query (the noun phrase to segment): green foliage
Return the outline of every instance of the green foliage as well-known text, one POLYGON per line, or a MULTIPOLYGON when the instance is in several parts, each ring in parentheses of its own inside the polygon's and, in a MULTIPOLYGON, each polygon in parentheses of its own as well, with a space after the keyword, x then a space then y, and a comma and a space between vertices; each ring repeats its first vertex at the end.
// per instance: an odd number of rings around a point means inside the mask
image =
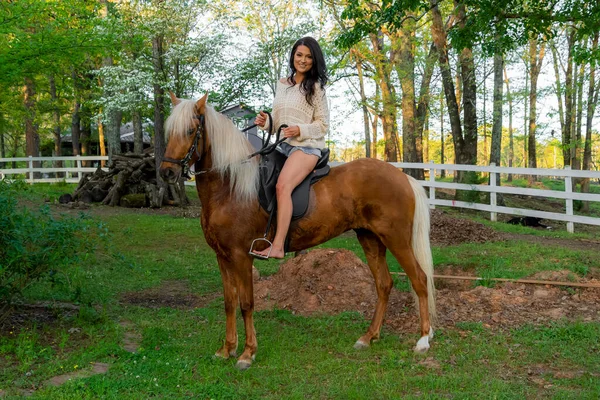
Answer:
MULTIPOLYGON (((456 190, 456 199, 461 201, 470 202, 480 202, 481 192, 474 190, 465 191, 463 190, 456 190)), ((487 178, 482 176, 481 174, 475 171, 466 171, 463 176, 461 182, 466 184, 479 185, 486 182, 487 178)))
POLYGON ((78 218, 68 217, 55 218, 47 206, 41 207, 39 211, 35 212, 17 206, 17 197, 24 188, 22 183, 11 184, 4 180, 0 182, 0 247, 0 318, 10 307, 12 301, 34 282, 47 279, 52 285, 68 285, 71 269, 88 256, 93 253, 99 230, 93 223, 82 215, 78 218))

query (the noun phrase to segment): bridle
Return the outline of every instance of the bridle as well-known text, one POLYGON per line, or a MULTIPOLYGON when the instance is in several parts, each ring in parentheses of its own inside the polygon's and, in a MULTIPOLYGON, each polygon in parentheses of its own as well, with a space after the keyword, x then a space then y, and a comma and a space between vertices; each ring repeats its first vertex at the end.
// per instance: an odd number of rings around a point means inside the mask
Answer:
MULTIPOLYGON (((194 141, 187 153, 182 159, 174 159, 167 157, 163 157, 162 161, 169 162, 178 165, 182 168, 182 176, 190 178, 190 175, 194 176, 208 172, 209 170, 192 171, 190 168, 189 163, 195 152, 199 159, 202 157, 198 151, 198 144, 200 139, 204 137, 206 132, 205 125, 205 117, 203 113, 202 115, 193 117, 199 120, 199 123, 194 133, 194 141)), ((269 132, 263 139, 262 148, 248 156, 246 160, 241 162, 247 162, 254 157, 258 155, 265 155, 274 151, 276 147, 286 139, 285 137, 280 138, 281 129, 289 127, 285 123, 279 127, 277 131, 275 143, 269 144, 270 137, 273 135, 273 121, 270 113, 266 112, 269 119, 269 132)), ((245 132, 257 125, 253 125, 241 131, 245 132)), ((187 134, 192 133, 190 129, 187 134)))
MULTIPOLYGON (((189 165, 190 160, 191 160, 195 152, 199 159, 202 157, 198 151, 198 146, 199 140, 205 136, 205 118, 204 114, 197 116, 194 117, 199 120, 199 123, 195 130, 194 135, 195 135, 193 143, 187 153, 183 158, 178 160, 167 157, 163 157, 163 161, 169 162, 178 165, 182 168, 182 175, 189 177, 190 175, 194 176, 203 173, 208 172, 204 170, 200 171, 191 171, 189 165)), ((188 131, 189 134, 192 130, 188 131)))

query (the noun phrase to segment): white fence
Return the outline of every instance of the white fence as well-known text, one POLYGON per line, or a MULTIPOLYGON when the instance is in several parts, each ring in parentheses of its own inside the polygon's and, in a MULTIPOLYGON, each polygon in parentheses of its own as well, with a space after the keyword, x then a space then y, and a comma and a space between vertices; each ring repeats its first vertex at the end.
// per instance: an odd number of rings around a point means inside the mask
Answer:
POLYGON ((0 158, 0 164, 4 163, 4 168, 0 169, 0 179, 9 178, 13 178, 25 176, 29 183, 49 183, 65 181, 71 183, 75 183, 79 182, 85 172, 94 172, 102 161, 108 161, 108 156, 75 156, 53 157, 30 157, 10 158, 0 158), (64 167, 54 167, 55 161, 61 161, 64 167), (84 161, 94 166, 92 167, 83 167, 84 161), (18 166, 15 168, 7 168, 14 163, 18 166))
MULTIPOLYGON (((537 169, 490 166, 482 166, 424 163, 391 163, 397 168, 424 169, 429 180, 421 181, 422 185, 429 188, 429 202, 431 207, 443 206, 464 208, 490 212, 491 221, 497 221, 497 213, 535 217, 566 222, 568 231, 573 232, 575 223, 600 226, 600 218, 591 217, 574 214, 573 200, 596 202, 600 203, 600 194, 575 192, 571 191, 573 178, 588 178, 600 181, 600 171, 585 171, 566 169, 537 169), (529 209, 508 207, 497 205, 497 193, 560 199, 565 200, 565 213, 548 212, 529 209), (564 181, 565 191, 547 190, 495 185, 497 174, 548 176, 558 178, 564 181), (435 180, 441 170, 452 171, 469 171, 490 174, 490 184, 464 184, 435 180), (464 190, 490 193, 490 204, 440 199, 436 198, 436 189, 464 190)), ((70 157, 44 157, 0 158, 0 163, 5 163, 5 167, 0 170, 0 179, 18 176, 25 177, 29 183, 43 182, 56 182, 63 181, 75 183, 79 181, 84 173, 95 171, 100 162, 108 160, 108 157, 96 156, 74 156, 70 157), (59 168, 52 166, 56 160, 73 166, 59 168), (14 162, 26 167, 6 168, 14 162), (83 160, 96 165, 93 167, 83 167, 83 160), (64 176, 56 176, 57 172, 64 176)), ((333 161, 332 166, 342 164, 333 161)))
POLYGON ((600 203, 600 194, 572 192, 572 178, 586 178, 600 180, 600 171, 591 171, 571 170, 568 166, 563 169, 540 169, 499 167, 494 165, 482 166, 424 163, 391 163, 400 168, 424 169, 429 171, 429 180, 421 181, 422 185, 430 188, 429 204, 433 209, 437 205, 472 209, 490 212, 490 219, 496 222, 498 213, 534 217, 567 222, 567 228, 568 232, 574 233, 574 223, 594 225, 600 226, 600 218, 577 215, 574 215, 573 200, 580 200, 600 203), (550 212, 501 206, 497 205, 497 193, 560 199, 565 199, 565 213, 550 212), (565 191, 549 190, 503 186, 496 186, 497 174, 530 175, 555 177, 564 180, 565 191), (436 172, 441 170, 462 171, 470 171, 490 174, 490 185, 478 184, 466 184, 436 181, 436 172), (490 204, 475 203, 453 200, 436 199, 435 188, 474 191, 490 193, 490 204))

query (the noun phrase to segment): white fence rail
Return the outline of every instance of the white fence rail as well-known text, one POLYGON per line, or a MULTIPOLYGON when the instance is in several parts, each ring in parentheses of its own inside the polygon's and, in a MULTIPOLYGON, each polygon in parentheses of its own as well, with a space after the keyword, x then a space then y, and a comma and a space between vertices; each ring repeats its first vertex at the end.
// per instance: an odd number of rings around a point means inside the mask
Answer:
MULTIPOLYGON (((600 194, 572 192, 572 178, 587 178, 600 181, 600 171, 588 171, 572 170, 568 167, 564 169, 540 169, 500 167, 493 165, 487 166, 423 163, 390 163, 399 168, 421 169, 425 171, 429 179, 421 182, 423 186, 429 188, 429 202, 431 207, 444 206, 464 208, 490 212, 490 219, 496 222, 498 213, 535 217, 566 222, 568 231, 573 232, 575 223, 600 226, 600 218, 591 217, 574 214, 573 200, 596 202, 600 203, 600 194), (560 199, 565 200, 565 213, 560 213, 501 206, 497 205, 497 193, 560 199), (535 189, 495 185, 497 174, 548 176, 564 180, 565 191, 535 189), (464 184, 435 180, 441 170, 452 171, 469 171, 489 174, 491 184, 464 184), (490 204, 440 199, 436 198, 436 189, 464 190, 490 193, 490 204)), ((84 172, 94 172, 101 161, 107 161, 109 157, 95 156, 74 156, 70 157, 42 157, 0 158, 0 165, 4 162, 4 168, 0 169, 0 179, 7 177, 25 177, 29 183, 64 181, 74 183, 79 182, 84 172), (57 168, 53 165, 56 160, 73 166, 57 168), (95 165, 92 167, 83 167, 84 160, 95 165), (19 164, 16 168, 6 168, 14 163, 19 164)), ((342 164, 333 161, 332 166, 342 164)))
POLYGON ((53 157, 31 157, 9 158, 0 158, 0 165, 4 163, 4 168, 0 169, 0 179, 9 178, 17 178, 24 175, 29 183, 49 183, 65 181, 71 183, 75 183, 79 182, 85 172, 94 172, 102 161, 108 161, 108 156, 75 156, 53 157), (73 165, 71 166, 57 167, 54 165, 56 161, 60 161, 65 165, 73 165), (83 167, 83 161, 95 166, 92 167, 83 167), (18 166, 15 168, 6 168, 14 163, 18 166))
POLYGON ((600 203, 600 194, 590 193, 580 193, 572 191, 572 178, 585 178, 600 180, 600 171, 591 171, 571 170, 568 166, 563 169, 543 169, 499 167, 494 165, 487 166, 423 163, 391 163, 400 168, 422 169, 429 172, 429 180, 421 181, 422 185, 429 188, 429 204, 434 209, 436 205, 472 209, 490 212, 490 219, 496 222, 498 213, 510 214, 520 216, 527 216, 567 222, 567 228, 568 232, 574 233, 574 223, 586 224, 600 226, 600 218, 577 215, 574 215, 573 200, 580 200, 600 203), (531 196, 544 198, 565 199, 565 213, 550 212, 519 208, 501 206, 497 205, 497 193, 531 196), (496 186, 497 174, 548 176, 563 179, 565 190, 563 191, 503 186, 496 186), (490 185, 480 184, 465 184, 436 181, 436 172, 441 170, 466 171, 485 173, 489 174, 490 185), (475 191, 490 193, 490 204, 486 204, 453 200, 436 199, 436 188, 443 189, 475 191))

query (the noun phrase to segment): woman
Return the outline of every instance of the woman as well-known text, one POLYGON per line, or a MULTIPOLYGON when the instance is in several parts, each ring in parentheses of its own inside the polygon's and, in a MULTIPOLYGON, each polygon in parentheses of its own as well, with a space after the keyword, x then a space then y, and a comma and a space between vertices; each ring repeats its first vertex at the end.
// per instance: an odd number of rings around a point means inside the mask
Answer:
MULTIPOLYGON (((261 258, 284 258, 284 243, 291 220, 293 207, 291 197, 292 192, 313 170, 321 155, 321 149, 325 147, 325 138, 329 123, 329 113, 325 87, 328 80, 325 62, 322 51, 317 41, 311 37, 304 37, 296 42, 292 49, 289 61, 290 75, 278 81, 273 106, 273 122, 275 129, 284 124, 289 125, 281 131, 286 140, 277 149, 288 157, 278 179, 277 186, 277 230, 271 247, 264 250, 250 253, 261 258)), ((254 121, 263 130, 269 129, 267 115, 261 111, 254 121)))

